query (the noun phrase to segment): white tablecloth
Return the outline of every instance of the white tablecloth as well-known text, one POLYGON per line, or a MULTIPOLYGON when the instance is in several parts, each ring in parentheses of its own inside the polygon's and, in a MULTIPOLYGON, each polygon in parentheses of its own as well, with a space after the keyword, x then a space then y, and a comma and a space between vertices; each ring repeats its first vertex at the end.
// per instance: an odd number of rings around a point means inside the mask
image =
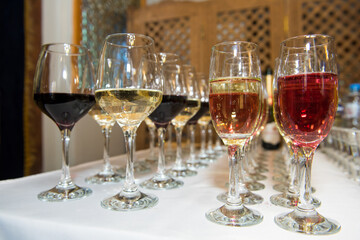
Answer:
MULTIPOLYGON (((103 161, 98 161, 77 166, 70 168, 73 179, 78 185, 90 187, 93 191, 92 196, 80 200, 57 203, 42 202, 37 199, 37 194, 54 186, 59 179, 60 171, 55 171, 12 180, 0 181, 0 239, 62 239, 121 239, 125 240, 168 239, 285 239, 340 239, 345 240, 360 239, 360 227, 358 219, 360 215, 360 186, 346 177, 335 164, 327 160, 325 155, 318 151, 315 156, 313 168, 313 186, 318 190, 314 195, 323 202, 318 211, 325 216, 336 220, 343 226, 338 234, 323 237, 319 236, 308 236, 283 230, 274 223, 273 218, 279 214, 290 210, 272 205, 269 200, 271 195, 277 193, 272 187, 274 183, 271 178, 272 172, 267 173, 268 179, 262 182, 266 185, 266 189, 255 192, 264 197, 264 203, 250 207, 261 212, 264 216, 263 222, 255 226, 247 227, 230 227, 218 225, 208 221, 205 217, 205 212, 222 205, 215 197, 226 190, 225 185, 228 179, 227 158, 223 157, 206 169, 200 169, 197 176, 183 179, 185 185, 179 189, 160 191, 141 189, 142 191, 155 194, 159 197, 159 203, 153 208, 141 211, 125 212, 117 212, 104 209, 100 206, 100 201, 119 192, 121 184, 97 185, 89 185, 84 182, 84 178, 96 173, 101 167, 103 161)), ((113 164, 124 165, 124 155, 112 158, 113 164)), ((151 175, 136 175, 138 183, 151 175)), ((139 159, 147 155, 147 150, 136 153, 139 159)), ((270 157, 276 152, 270 152, 270 157)))

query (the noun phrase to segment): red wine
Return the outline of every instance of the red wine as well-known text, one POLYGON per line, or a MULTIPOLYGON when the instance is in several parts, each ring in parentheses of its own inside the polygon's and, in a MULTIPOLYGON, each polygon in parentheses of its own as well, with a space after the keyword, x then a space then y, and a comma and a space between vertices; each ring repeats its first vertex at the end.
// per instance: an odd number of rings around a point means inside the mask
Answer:
POLYGON ((61 130, 67 129, 71 130, 79 119, 86 115, 87 113, 95 103, 95 99, 94 95, 86 94, 79 94, 57 93, 34 93, 34 100, 41 110, 44 113, 54 121, 61 130))
POLYGON ((278 91, 275 92, 275 97, 277 102, 276 106, 279 113, 278 120, 285 133, 297 144, 302 146, 315 147, 325 138, 330 130, 335 118, 338 98, 337 90, 338 80, 337 75, 329 73, 312 73, 308 74, 294 75, 282 77, 278 79, 278 91))
POLYGON ((209 103, 207 102, 201 102, 201 105, 199 111, 189 120, 187 124, 193 125, 197 124, 197 122, 203 115, 209 111, 209 103))
POLYGON ((162 101, 158 107, 149 115, 149 117, 153 122, 157 128, 161 127, 166 128, 171 121, 173 119, 183 110, 186 105, 186 96, 167 95, 163 95, 162 101))

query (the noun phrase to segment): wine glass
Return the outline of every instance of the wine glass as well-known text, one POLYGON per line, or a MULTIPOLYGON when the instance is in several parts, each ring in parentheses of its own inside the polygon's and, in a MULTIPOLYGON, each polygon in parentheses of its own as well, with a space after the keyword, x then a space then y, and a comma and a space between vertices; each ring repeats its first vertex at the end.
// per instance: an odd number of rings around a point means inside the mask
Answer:
POLYGON ((39 199, 45 201, 63 201, 82 198, 91 194, 93 192, 88 188, 80 187, 73 183, 70 175, 69 162, 69 152, 70 134, 76 122, 84 116, 91 108, 95 104, 94 89, 94 71, 89 51, 84 47, 72 44, 62 43, 56 44, 47 44, 42 46, 35 73, 33 92, 35 102, 44 114, 54 121, 60 130, 62 138, 62 172, 60 180, 55 187, 38 195, 39 199))
POLYGON ((113 127, 116 121, 113 117, 108 114, 99 106, 98 101, 89 112, 89 115, 98 123, 101 128, 104 138, 104 143, 103 160, 104 162, 102 171, 101 171, 93 176, 87 178, 84 180, 88 183, 101 184, 115 182, 119 182, 125 177, 115 172, 113 167, 110 162, 109 157, 109 153, 110 135, 113 127))
POLYGON ((148 116, 154 123, 157 129, 159 146, 159 153, 158 168, 156 174, 151 178, 141 183, 140 186, 148 189, 159 190, 165 190, 177 188, 182 186, 183 182, 174 178, 165 172, 165 157, 164 140, 167 127, 176 116, 183 110, 186 105, 186 99, 187 101, 184 79, 181 70, 181 65, 178 63, 168 63, 164 61, 161 66, 162 72, 164 76, 163 93, 163 98, 158 108, 148 116))
POLYGON ((155 133, 156 129, 155 124, 147 117, 145 120, 146 125, 149 131, 150 136, 150 140, 149 145, 150 152, 145 161, 146 161, 152 164, 155 163, 156 163, 157 159, 158 159, 155 151, 155 141, 156 137, 155 133))
POLYGON ((127 157, 125 181, 120 192, 114 196, 106 199, 101 202, 101 206, 107 209, 119 211, 139 210, 154 206, 158 201, 157 197, 150 194, 146 194, 139 191, 134 179, 134 155, 136 130, 144 119, 157 108, 161 101, 162 97, 162 93, 161 89, 163 80, 154 51, 154 41, 149 37, 140 34, 128 33, 121 33, 106 36, 99 63, 97 90, 95 92, 96 99, 102 109, 114 118, 122 129, 124 134, 126 147, 127 157))
MULTIPOLYGON (((299 201, 299 188, 300 176, 303 169, 300 169, 299 159, 297 158, 302 157, 299 147, 292 142, 291 138, 289 138, 283 130, 282 126, 279 121, 280 114, 279 107, 276 101, 274 101, 273 114, 275 122, 280 134, 283 138, 287 146, 289 158, 288 171, 287 175, 289 179, 285 179, 289 181, 282 183, 276 184, 273 188, 278 191, 284 189, 284 191, 280 191, 283 193, 272 195, 270 198, 270 202, 275 205, 290 208, 296 207, 299 201)), ((279 66, 279 59, 277 58, 275 59, 274 84, 277 78, 277 70, 279 66)), ((317 207, 322 203, 314 197, 312 200, 313 205, 317 207)))
POLYGON ((176 133, 177 148, 175 165, 167 172, 175 177, 182 177, 193 176, 197 174, 197 172, 193 170, 188 169, 187 165, 184 163, 182 155, 182 132, 184 127, 190 118, 191 118, 199 111, 200 107, 200 99, 198 87, 197 82, 195 76, 195 70, 193 66, 185 64, 186 65, 182 65, 185 85, 187 94, 186 106, 171 122, 174 126, 176 133))
POLYGON ((218 224, 233 226, 248 226, 260 223, 263 218, 259 212, 247 208, 242 202, 241 194, 245 187, 242 170, 245 145, 254 131, 260 114, 261 100, 261 76, 260 61, 258 57, 258 47, 255 43, 234 41, 220 43, 213 46, 210 65, 210 89, 209 100, 210 112, 215 129, 224 142, 228 147, 229 171, 229 187, 227 199, 225 204, 219 208, 206 213, 207 219, 218 224))
POLYGON ((286 230, 309 234, 331 234, 340 231, 340 225, 334 221, 326 218, 319 214, 312 203, 310 179, 311 179, 311 167, 315 151, 317 147, 328 134, 334 121, 337 107, 338 95, 338 82, 334 38, 324 35, 317 34, 292 37, 282 42, 280 50, 279 67, 277 71, 277 76, 274 87, 274 104, 278 109, 278 123, 284 132, 301 151, 304 155, 303 159, 299 157, 301 169, 302 165, 305 169, 301 177, 299 202, 296 208, 292 212, 279 215, 275 217, 276 224, 286 230))
MULTIPOLYGON (((187 160, 187 164, 189 168, 195 170, 199 168, 203 168, 208 166, 208 164, 202 162, 199 158, 201 158, 201 151, 205 154, 206 134, 205 129, 207 128, 201 130, 201 148, 199 156, 196 155, 195 142, 195 129, 198 122, 203 116, 209 112, 209 91, 208 87, 207 80, 204 73, 197 72, 196 75, 197 82, 198 82, 200 98, 200 108, 194 116, 186 123, 189 128, 190 138, 190 148, 189 159, 187 160), (205 133, 205 138, 204 136, 205 133)), ((209 123, 210 116, 208 115, 207 119, 209 123)))

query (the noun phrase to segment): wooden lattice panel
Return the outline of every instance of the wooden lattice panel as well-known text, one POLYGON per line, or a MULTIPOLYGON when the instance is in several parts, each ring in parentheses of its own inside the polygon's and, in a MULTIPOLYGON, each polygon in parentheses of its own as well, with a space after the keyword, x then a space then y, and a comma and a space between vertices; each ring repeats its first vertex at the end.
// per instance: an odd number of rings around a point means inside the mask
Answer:
POLYGON ((216 38, 217 42, 240 40, 245 41, 254 42, 258 44, 260 53, 261 65, 262 70, 264 71, 268 68, 272 68, 271 49, 271 37, 270 14, 269 7, 265 6, 258 6, 260 7, 255 7, 237 10, 221 11, 217 13, 216 22, 216 38))
POLYGON ((360 76, 360 0, 319 0, 315 1, 303 0, 298 5, 301 10, 300 19, 300 30, 302 34, 310 34, 321 33, 334 36, 337 44, 337 51, 340 81, 340 96, 342 97, 347 93, 349 84, 355 82, 359 82, 360 76))
POLYGON ((153 38, 155 42, 155 47, 156 51, 163 52, 169 52, 173 53, 178 54, 183 62, 189 64, 190 62, 190 53, 191 49, 190 44, 190 18, 186 16, 179 18, 166 19, 157 21, 150 21, 145 23, 145 34, 153 38))

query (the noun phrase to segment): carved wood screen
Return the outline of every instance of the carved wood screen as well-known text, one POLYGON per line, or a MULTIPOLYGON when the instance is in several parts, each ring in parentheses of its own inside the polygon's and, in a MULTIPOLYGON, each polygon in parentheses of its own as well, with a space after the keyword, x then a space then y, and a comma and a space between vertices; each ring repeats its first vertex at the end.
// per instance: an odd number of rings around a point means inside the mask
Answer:
POLYGON ((237 0, 224 0, 220 1, 194 2, 166 2, 143 8, 129 11, 128 18, 128 31, 143 33, 155 39, 157 51, 167 51, 179 54, 184 62, 193 64, 197 70, 207 74, 208 70, 211 51, 211 46, 219 42, 235 40, 242 40, 255 42, 259 44, 263 70, 273 65, 273 60, 276 56, 280 40, 284 38, 283 29, 283 21, 284 7, 283 0, 271 0, 266 2, 258 0, 249 1, 237 0))
POLYGON ((234 0, 215 0, 203 2, 166 2, 138 9, 133 9, 128 12, 128 31, 143 33, 154 38, 157 50, 173 52, 179 54, 185 62, 193 64, 197 70, 206 73, 208 72, 210 54, 212 45, 218 42, 230 40, 244 40, 259 43, 262 66, 263 72, 268 67, 272 67, 274 58, 278 56, 280 42, 288 37, 303 34, 321 33, 335 36, 337 44, 338 61, 340 72, 340 91, 342 95, 347 91, 348 85, 352 82, 359 82, 360 76, 360 52, 360 0, 354 0, 234 0))
POLYGON ((290 35, 308 34, 321 33, 334 36, 337 44, 337 51, 339 71, 340 97, 342 97, 347 93, 349 84, 360 81, 360 1, 359 0, 293 0, 289 10, 293 14, 289 14, 290 18, 290 35))

